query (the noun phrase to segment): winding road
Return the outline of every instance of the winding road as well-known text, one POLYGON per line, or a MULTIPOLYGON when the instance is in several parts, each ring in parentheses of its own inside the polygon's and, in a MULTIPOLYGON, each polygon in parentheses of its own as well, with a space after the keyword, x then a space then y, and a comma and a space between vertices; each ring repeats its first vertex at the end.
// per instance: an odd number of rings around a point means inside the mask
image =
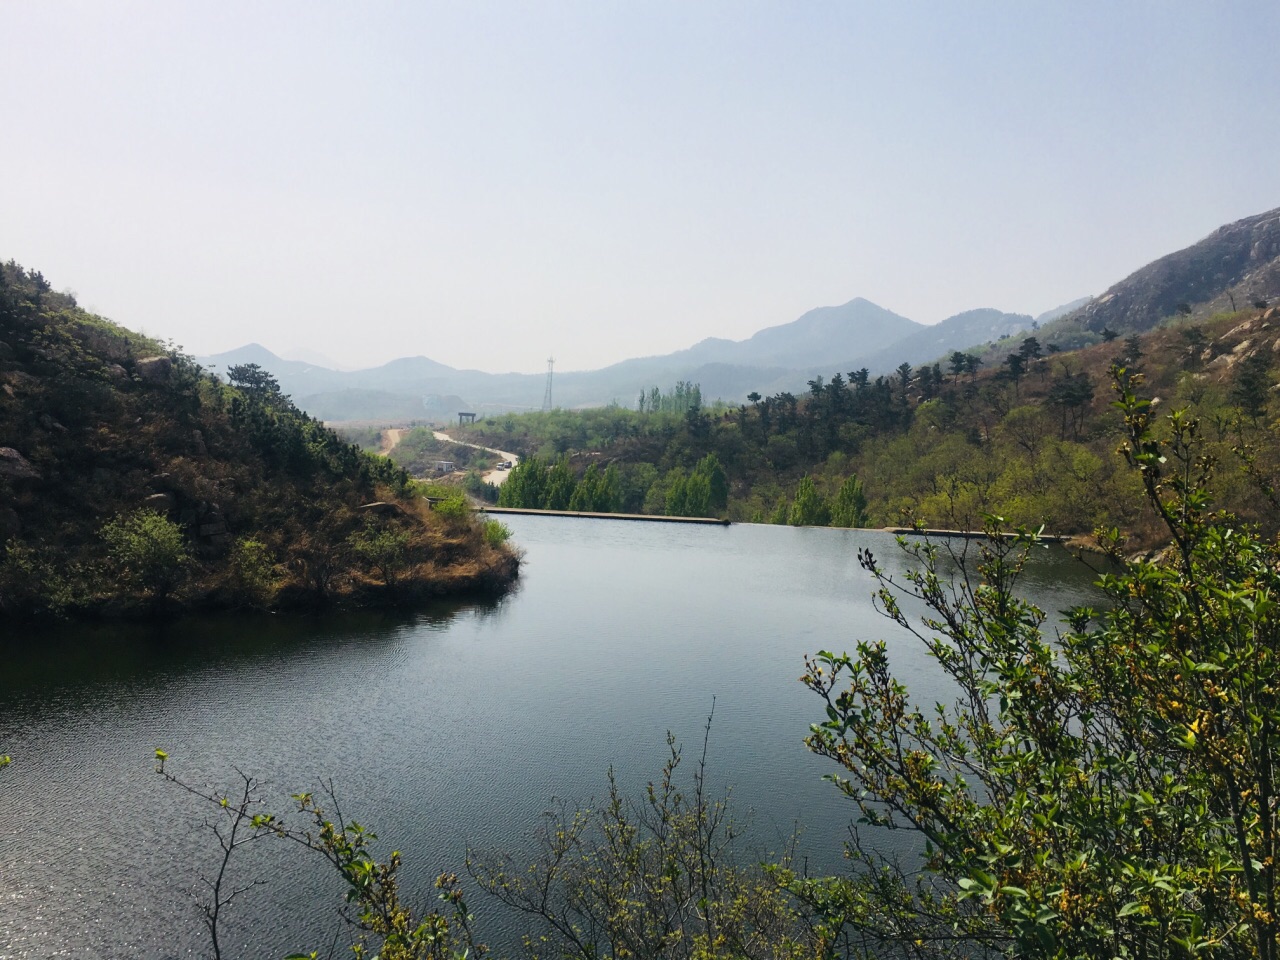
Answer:
MULTIPOLYGON (((432 431, 435 438, 442 441, 468 446, 496 454, 500 461, 510 461, 513 466, 520 460, 516 454, 487 447, 477 444, 456 440, 441 431, 432 431)), ((482 479, 499 487, 509 474, 510 470, 494 469, 483 474, 482 479)))
MULTIPOLYGON (((500 461, 510 461, 514 465, 519 461, 517 454, 463 441, 459 441, 440 431, 433 430, 433 434, 438 440, 472 447, 496 454, 500 461)), ((405 428, 387 428, 382 431, 380 451, 381 455, 386 456, 399 444, 406 430, 405 428)), ((484 473, 482 479, 499 487, 504 482, 510 471, 495 469, 484 473)))

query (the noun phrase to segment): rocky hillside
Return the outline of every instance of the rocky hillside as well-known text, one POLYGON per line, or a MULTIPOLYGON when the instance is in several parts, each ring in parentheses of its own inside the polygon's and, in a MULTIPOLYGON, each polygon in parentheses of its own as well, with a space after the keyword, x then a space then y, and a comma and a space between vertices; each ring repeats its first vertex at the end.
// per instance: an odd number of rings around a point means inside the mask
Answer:
POLYGON ((426 595, 499 588, 515 575, 517 565, 499 530, 475 524, 461 502, 432 513, 407 476, 384 458, 364 454, 294 407, 269 374, 252 364, 232 369, 230 384, 208 375, 189 358, 78 308, 71 296, 56 293, 42 276, 11 263, 0 265, 0 617, 39 614, 130 615, 225 607, 403 602, 426 595))
POLYGON ((1147 331, 1165 320, 1182 314, 1202 316, 1249 307, 1280 298, 1280 208, 1222 226, 1196 244, 1156 260, 1122 280, 1069 318, 1095 334, 1107 329, 1123 334, 1147 331))

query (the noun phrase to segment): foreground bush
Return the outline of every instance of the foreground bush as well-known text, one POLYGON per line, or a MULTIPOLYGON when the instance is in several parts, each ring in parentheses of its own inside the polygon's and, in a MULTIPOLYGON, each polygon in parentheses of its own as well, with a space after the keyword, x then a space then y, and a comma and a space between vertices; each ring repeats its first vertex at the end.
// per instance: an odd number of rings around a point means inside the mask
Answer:
POLYGON ((1121 371, 1121 401, 1129 439, 1125 452, 1173 543, 1167 563, 1136 563, 1100 579, 1108 607, 1067 611, 1068 629, 1058 636, 1046 628, 1046 614, 1014 595, 1030 539, 991 542, 982 552, 973 578, 944 579, 936 545, 912 546, 920 565, 899 583, 866 551, 860 562, 879 582, 883 612, 915 635, 958 690, 953 704, 922 707, 892 672, 885 643, 862 643, 853 656, 824 653, 811 660, 803 681, 826 702, 827 719, 812 729, 810 748, 840 765, 836 784, 855 802, 863 823, 918 832, 922 841, 920 864, 894 864, 863 846, 854 851, 863 868, 854 877, 792 883, 792 889, 822 913, 859 931, 869 955, 1100 957, 1276 956, 1280 940, 1278 904, 1280 712, 1280 551, 1211 508, 1203 489, 1213 465, 1199 456, 1195 424, 1176 414, 1158 439, 1147 402, 1137 399, 1121 371))

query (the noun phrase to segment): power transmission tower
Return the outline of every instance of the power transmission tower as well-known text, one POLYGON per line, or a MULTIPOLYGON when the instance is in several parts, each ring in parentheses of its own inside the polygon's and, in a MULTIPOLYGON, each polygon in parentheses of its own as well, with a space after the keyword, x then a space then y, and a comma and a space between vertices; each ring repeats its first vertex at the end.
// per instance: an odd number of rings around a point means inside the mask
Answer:
POLYGON ((553 406, 552 391, 554 358, 550 357, 547 361, 547 374, 545 390, 542 408, 543 412, 548 412, 552 410, 553 406))

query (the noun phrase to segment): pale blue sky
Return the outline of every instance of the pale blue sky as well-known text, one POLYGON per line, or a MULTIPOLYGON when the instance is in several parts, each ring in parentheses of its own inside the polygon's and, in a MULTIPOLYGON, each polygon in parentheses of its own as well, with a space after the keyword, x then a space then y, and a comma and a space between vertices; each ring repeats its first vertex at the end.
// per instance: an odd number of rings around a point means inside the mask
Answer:
POLYGON ((0 256, 34 267, 102 314, 206 354, 255 340, 280 353, 304 345, 356 366, 419 353, 458 367, 539 372, 553 352, 562 371, 685 347, 706 336, 742 338, 815 307, 861 296, 925 324, 980 305, 1033 314, 1103 288, 1154 258, 1199 239, 1220 224, 1280 205, 1280 72, 1274 68, 1280 4, 1269 2, 870 3, 472 3, 0 2, 0 256))

